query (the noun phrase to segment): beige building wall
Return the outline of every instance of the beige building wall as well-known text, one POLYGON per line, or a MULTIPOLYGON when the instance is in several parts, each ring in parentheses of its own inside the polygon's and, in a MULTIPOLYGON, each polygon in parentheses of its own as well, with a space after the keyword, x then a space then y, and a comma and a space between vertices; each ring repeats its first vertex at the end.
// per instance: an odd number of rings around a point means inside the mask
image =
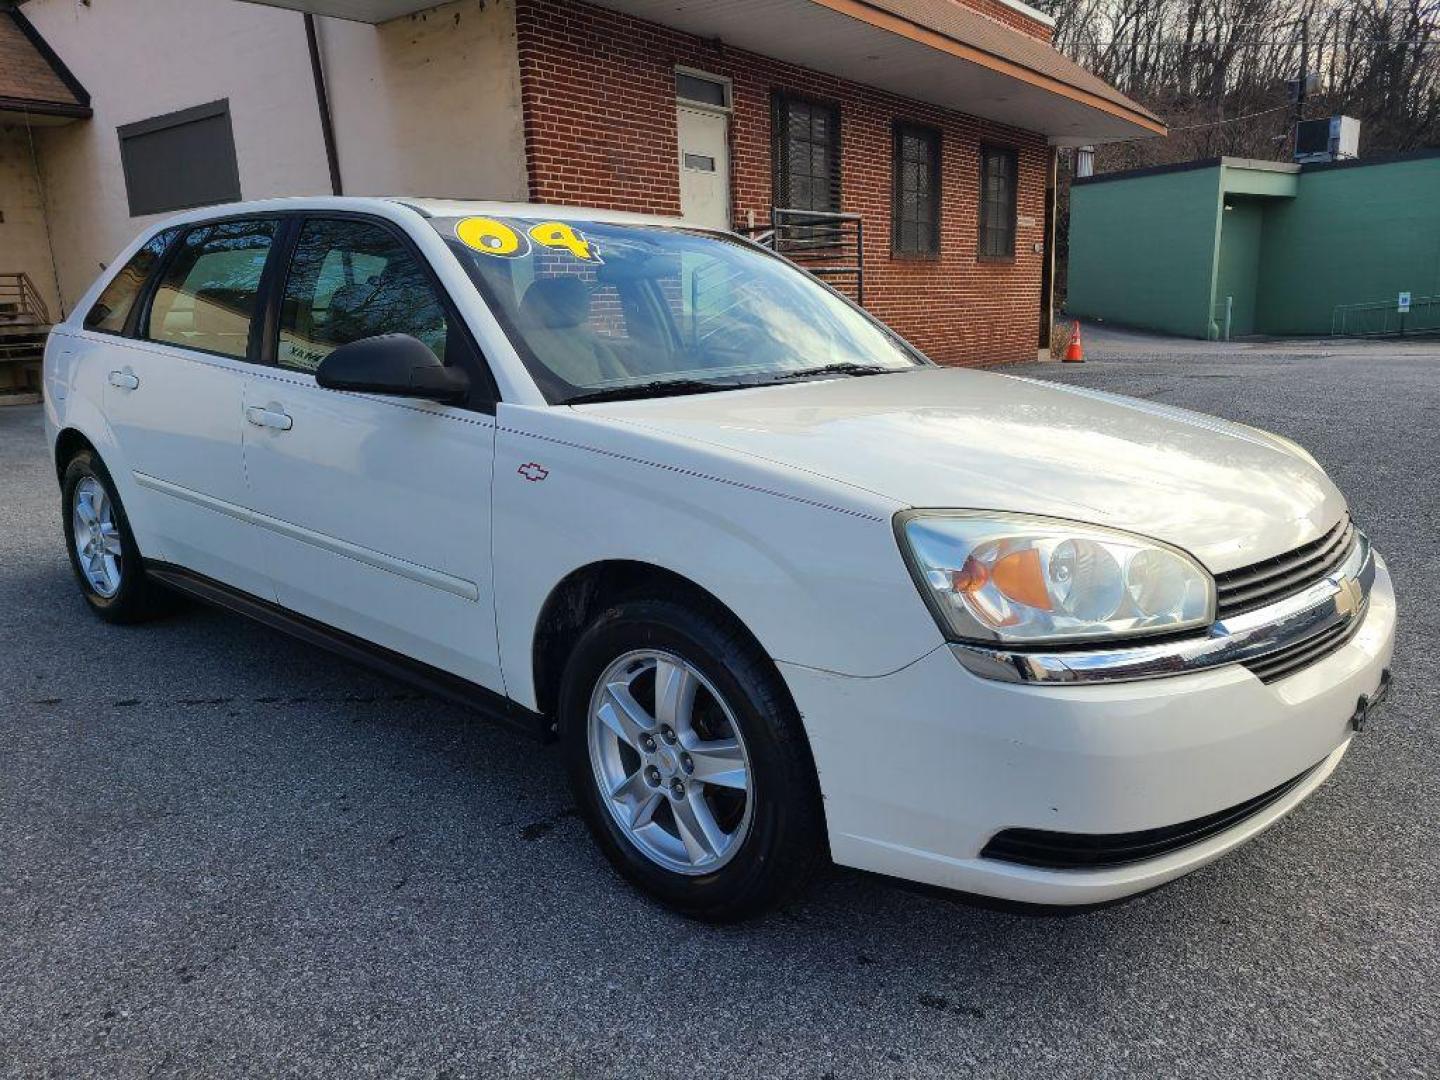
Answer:
POLYGON ((528 192, 513 0, 456 0, 433 9, 376 26, 330 19, 317 20, 345 193, 357 195, 390 194, 460 198, 523 200, 528 192))
MULTIPOLYGON (((130 217, 116 129, 120 126, 224 98, 229 100, 242 199, 329 193, 330 182, 302 15, 292 11, 233 0, 29 0, 26 15, 92 96, 93 118, 35 132, 59 288, 68 309, 102 269, 147 224, 166 215, 130 217)), ((515 198, 527 190, 512 0, 459 0, 379 26, 319 18, 318 23, 346 194, 423 194, 515 198)))
POLYGON ((24 272, 29 276, 48 308, 52 319, 58 320, 62 315, 55 272, 51 257, 42 197, 37 175, 36 154, 27 128, 0 126, 0 273, 24 272))

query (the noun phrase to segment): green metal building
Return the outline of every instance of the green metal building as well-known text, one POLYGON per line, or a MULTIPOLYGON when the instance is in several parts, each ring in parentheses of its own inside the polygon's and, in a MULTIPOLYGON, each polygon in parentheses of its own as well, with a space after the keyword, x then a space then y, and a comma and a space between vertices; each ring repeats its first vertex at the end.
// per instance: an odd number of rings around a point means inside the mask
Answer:
POLYGON ((1394 159, 1352 160, 1300 165, 1232 158, 1218 158, 1076 179, 1071 189, 1067 313, 1196 338, 1224 337, 1228 307, 1230 333, 1283 335, 1396 333, 1440 330, 1440 149, 1394 159), (1401 293, 1410 293, 1409 311, 1402 311, 1401 293))

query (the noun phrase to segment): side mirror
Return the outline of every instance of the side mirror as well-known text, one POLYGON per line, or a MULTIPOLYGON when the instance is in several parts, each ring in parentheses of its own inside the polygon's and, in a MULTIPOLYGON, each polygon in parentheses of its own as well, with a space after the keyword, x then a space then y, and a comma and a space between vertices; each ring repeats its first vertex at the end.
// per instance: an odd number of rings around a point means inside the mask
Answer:
POLYGON ((374 393, 427 399, 447 403, 462 402, 468 395, 469 379, 461 369, 446 367, 429 347, 415 337, 405 334, 386 334, 358 340, 338 347, 322 360, 315 373, 318 385, 333 390, 374 393))

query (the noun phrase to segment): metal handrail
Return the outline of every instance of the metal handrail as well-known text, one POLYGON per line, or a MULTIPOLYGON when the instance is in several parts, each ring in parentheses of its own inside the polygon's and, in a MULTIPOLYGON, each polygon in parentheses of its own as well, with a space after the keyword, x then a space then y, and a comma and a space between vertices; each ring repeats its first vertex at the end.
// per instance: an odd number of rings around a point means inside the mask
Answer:
POLYGON ((1401 312, 1396 298, 1360 303, 1335 306, 1332 310, 1331 336, 1371 337, 1376 336, 1402 336, 1409 333, 1440 333, 1440 296, 1412 297, 1408 311, 1401 312))
POLYGON ((38 325, 49 325, 51 321, 46 304, 26 272, 0 272, 0 318, 13 323, 32 323, 38 325))
POLYGON ((739 227, 737 231, 748 235, 758 243, 770 248, 817 277, 824 279, 853 278, 856 302, 864 304, 864 251, 863 220, 861 214, 810 210, 772 206, 769 223, 739 227))

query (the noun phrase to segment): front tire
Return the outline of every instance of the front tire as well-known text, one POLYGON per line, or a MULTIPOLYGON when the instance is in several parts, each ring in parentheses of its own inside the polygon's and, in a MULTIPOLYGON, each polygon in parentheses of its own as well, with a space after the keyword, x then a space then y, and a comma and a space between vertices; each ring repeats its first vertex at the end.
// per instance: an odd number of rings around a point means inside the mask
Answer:
POLYGON ((633 600, 609 608, 586 629, 573 650, 562 681, 559 706, 560 731, 572 785, 583 817, 609 860, 629 880, 678 912, 707 921, 731 922, 771 909, 797 893, 825 855, 818 783, 800 720, 772 664, 743 632, 718 615, 665 601, 633 600))
POLYGON ((87 450, 76 454, 67 464, 62 481, 62 517, 67 551, 82 594, 93 612, 112 623, 134 623, 157 615, 163 607, 159 587, 146 576, 136 541, 110 475, 96 454, 87 450))

